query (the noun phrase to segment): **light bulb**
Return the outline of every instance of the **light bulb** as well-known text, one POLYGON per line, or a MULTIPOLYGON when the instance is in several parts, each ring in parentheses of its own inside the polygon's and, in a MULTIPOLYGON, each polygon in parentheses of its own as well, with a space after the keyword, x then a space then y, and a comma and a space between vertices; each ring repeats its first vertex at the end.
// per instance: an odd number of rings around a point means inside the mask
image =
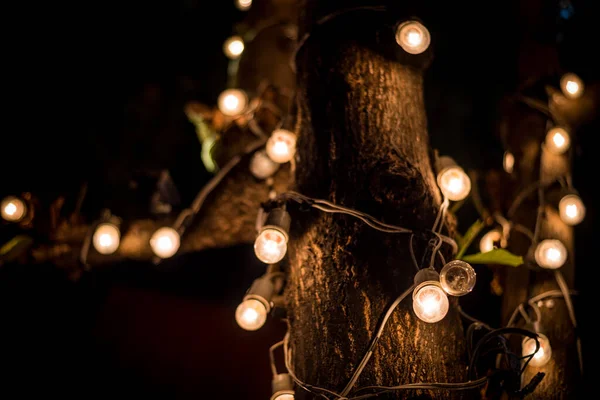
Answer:
POLYGON ((24 201, 17 197, 9 196, 4 198, 0 204, 0 214, 3 219, 9 222, 17 222, 22 220, 25 216, 27 211, 27 207, 24 201))
POLYGON ((296 149, 296 135, 291 131, 283 129, 276 129, 268 140, 266 146, 266 151, 269 157, 274 161, 278 163, 284 163, 289 161, 294 157, 296 149))
POLYGON ((547 239, 541 241, 537 246, 534 255, 536 263, 542 268, 551 269, 556 269, 562 267, 566 261, 568 252, 565 246, 561 241, 554 239, 547 239))
POLYGON ((152 249, 156 256, 163 258, 168 258, 172 256, 176 253, 179 248, 180 244, 180 236, 176 230, 172 228, 168 227, 162 227, 155 231, 150 240, 150 244, 152 249))
POLYGON ((286 233, 273 227, 267 227, 262 230, 255 240, 254 248, 257 258, 264 263, 271 264, 277 263, 283 259, 287 251, 287 242, 288 238, 286 233))
POLYGON ((245 109, 247 105, 248 100, 246 94, 242 90, 236 89, 227 89, 220 94, 218 100, 218 107, 221 112, 225 115, 230 116, 235 116, 241 114, 245 109))
POLYGON ((577 225, 584 219, 586 210, 584 205, 581 199, 578 195, 570 194, 565 196, 560 200, 559 205, 559 212, 561 220, 565 223, 569 225, 577 225))
POLYGON ((244 49, 244 43, 241 37, 236 35, 228 38, 224 43, 223 50, 226 56, 231 59, 237 59, 242 53, 244 49))
POLYGON ((235 3, 236 6, 239 10, 244 11, 248 10, 251 6, 252 4, 252 0, 236 0, 235 3))
POLYGON ((449 200, 456 201, 462 200, 469 195, 471 188, 471 183, 470 179, 463 169, 457 166, 452 166, 443 169, 438 175, 437 182, 442 192, 449 200))
POLYGON ((535 353, 528 365, 528 366, 539 367, 546 365, 549 361, 552 355, 552 351, 549 340, 544 334, 538 333, 538 339, 540 346, 537 352, 535 352, 536 348, 536 343, 535 339, 527 337, 523 340, 522 345, 522 356, 525 357, 535 353))
POLYGON ((278 393, 274 394, 271 398, 273 400, 293 400, 295 399, 294 392, 290 392, 292 393, 278 393))
POLYGON ((268 310, 264 303, 254 298, 250 298, 243 301, 236 309, 235 317, 236 321, 240 327, 246 330, 251 331, 257 330, 263 326, 267 318, 268 310))
POLYGON ((468 263, 461 260, 453 260, 445 265, 440 272, 439 276, 441 286, 444 290, 447 293, 454 296, 462 296, 471 292, 475 285, 476 281, 476 274, 474 268, 468 263))
POLYGON ((570 144, 570 138, 569 134, 565 128, 559 127, 554 127, 548 131, 545 142, 546 147, 551 153, 558 154, 563 154, 569 148, 570 144))
POLYGON ((111 254, 115 252, 119 246, 120 242, 120 231, 118 227, 113 224, 109 223, 103 223, 97 226, 92 239, 94 247, 99 253, 104 254, 111 254))
POLYGON ((396 31, 396 41, 407 53, 414 54, 419 54, 424 52, 430 45, 430 34, 426 27, 417 21, 406 21, 399 25, 396 31))
POLYGON ((449 307, 448 297, 442 288, 439 282, 435 281, 425 281, 418 285, 413 292, 413 309, 418 318, 425 322, 434 323, 443 319, 447 314, 449 307))
POLYGON ((572 73, 567 73, 561 77, 560 83, 561 89, 565 97, 569 98, 574 99, 581 97, 584 91, 584 85, 582 80, 576 75, 572 73))
POLYGON ((514 168, 515 160, 514 155, 510 152, 506 151, 504 154, 503 163, 503 167, 505 171, 509 174, 513 172, 514 168))
POLYGON ((480 252, 483 253, 489 252, 495 248, 495 243, 499 242, 502 238, 502 233, 499 229, 494 229, 489 231, 484 235, 482 237, 480 241, 480 252))
POLYGON ((267 155, 266 151, 262 150, 263 151, 257 151, 252 157, 249 164, 249 168, 252 175, 258 179, 265 179, 273 175, 279 168, 280 164, 274 161, 267 155))

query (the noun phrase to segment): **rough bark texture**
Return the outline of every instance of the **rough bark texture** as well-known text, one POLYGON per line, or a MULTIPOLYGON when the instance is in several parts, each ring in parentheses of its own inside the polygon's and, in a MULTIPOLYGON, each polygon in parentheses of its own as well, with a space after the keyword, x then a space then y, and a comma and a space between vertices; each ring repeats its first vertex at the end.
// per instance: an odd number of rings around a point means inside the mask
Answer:
MULTIPOLYGON (((299 138, 296 183, 300 192, 363 211, 383 221, 418 230, 432 228, 440 200, 430 161, 422 85, 422 70, 414 66, 402 65, 394 56, 393 30, 376 14, 364 12, 341 17, 342 22, 332 21, 311 35, 298 57, 298 124, 299 138), (391 34, 391 39, 377 39, 391 34)), ((391 301, 412 284, 415 270, 408 251, 410 235, 381 233, 350 217, 312 212, 308 214, 296 212, 290 239, 289 278, 286 294, 295 372, 304 382, 340 392, 366 351, 379 319, 391 301)), ((458 382, 465 378, 464 349, 461 321, 452 306, 445 319, 436 324, 428 324, 416 319, 409 300, 402 303, 388 323, 374 354, 354 388, 369 385, 394 385, 413 382, 458 382)), ((307 2, 303 22, 321 12, 313 2, 307 2)), ((417 394, 413 391, 384 395, 384 398, 407 398, 417 394)), ((427 242, 415 241, 419 260, 427 242)), ((448 394, 425 393, 425 397, 450 398, 448 394)), ((316 397, 302 392, 297 394, 299 399, 316 397)))

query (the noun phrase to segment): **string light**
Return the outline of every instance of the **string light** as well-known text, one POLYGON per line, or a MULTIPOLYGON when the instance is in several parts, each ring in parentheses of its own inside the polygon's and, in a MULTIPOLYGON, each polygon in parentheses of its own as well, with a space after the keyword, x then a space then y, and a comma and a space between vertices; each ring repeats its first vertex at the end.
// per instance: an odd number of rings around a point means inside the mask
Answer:
POLYGON ((265 323, 268 315, 271 310, 271 300, 275 291, 275 287, 270 276, 265 275, 255 280, 249 289, 243 300, 236 309, 235 316, 236 321, 241 328, 250 331, 254 331, 260 329, 265 323))
POLYGON ((491 251, 496 247, 496 243, 500 242, 502 238, 502 232, 498 229, 494 229, 489 231, 483 235, 480 241, 480 252, 485 253, 491 251))
POLYGON ((562 267, 566 261, 568 252, 565 246, 560 240, 552 239, 544 239, 537 245, 534 256, 536 262, 540 267, 548 269, 556 269, 562 267))
POLYGON ((460 260, 453 260, 445 265, 440 272, 439 276, 441 286, 447 294, 454 296, 462 296, 467 294, 472 291, 476 283, 476 273, 473 267, 467 262, 460 260))
POLYGON ((268 156, 274 161, 278 163, 284 163, 289 161, 294 157, 296 149, 296 135, 291 131, 283 129, 275 129, 266 144, 266 151, 268 156))
POLYGON ((437 164, 438 169, 437 182, 440 189, 445 197, 452 201, 459 201, 464 199, 469 195, 471 188, 471 183, 470 179, 463 169, 457 165, 451 157, 443 156, 438 159, 437 164))
POLYGON ((585 214, 586 210, 582 200, 578 195, 574 194, 570 194, 563 196, 559 203, 559 212, 561 220, 565 223, 569 225, 576 225, 583 221, 585 214))
POLYGON ((570 136, 567 130, 561 127, 553 127, 548 131, 545 142, 545 146, 551 153, 559 155, 567 151, 570 146, 570 136))
POLYGON ((407 53, 414 54, 419 54, 424 52, 430 45, 430 34, 426 27, 418 21, 405 21, 398 26, 396 32, 396 41, 407 53))
POLYGON ((562 91, 565 96, 569 98, 574 99, 581 97, 584 91, 584 83, 576 74, 572 73, 567 73, 562 76, 560 80, 560 86, 562 91))
POLYGON ((114 253, 118 249, 120 242, 120 232, 119 228, 115 225, 111 223, 103 223, 98 225, 93 235, 93 239, 92 239, 94 248, 101 254, 105 254, 105 255, 114 253))
POLYGON ((235 0, 235 4, 238 9, 242 11, 246 11, 246 10, 250 9, 250 8, 252 4, 252 0, 235 0))
POLYGON ((295 393, 293 387, 293 382, 290 374, 286 373, 282 373, 274 376, 272 380, 272 395, 270 400, 295 400, 295 393))
POLYGON ((257 258, 261 261, 268 264, 273 264, 282 260, 287 251, 288 233, 291 221, 291 216, 284 210, 279 208, 271 210, 266 219, 265 224, 261 229, 255 241, 254 248, 257 258))
POLYGON ((172 257, 176 253, 180 246, 180 236, 176 230, 170 227, 162 227, 155 231, 150 240, 150 244, 153 252, 162 259, 172 257))
POLYGON ((255 178, 260 179, 265 179, 272 176, 279 168, 280 164, 272 160, 267 154, 265 150, 261 150, 254 153, 250 161, 249 166, 250 171, 255 178))
POLYGON ((11 222, 18 222, 22 220, 25 216, 27 212, 27 206, 25 202, 21 199, 17 197, 13 196, 9 196, 4 198, 0 204, 0 214, 2 218, 6 221, 11 222))
POLYGON ((506 172, 510 174, 513 172, 514 168, 515 160, 514 156, 511 152, 507 151, 504 153, 503 162, 503 167, 506 172))
POLYGON ((541 367, 547 364, 551 358, 552 352, 549 339, 545 335, 541 333, 537 333, 540 345, 539 349, 535 351, 536 347, 536 343, 535 339, 527 337, 523 339, 522 346, 522 356, 525 357, 531 356, 533 353, 533 356, 527 366, 537 367, 541 367))
POLYGON ((224 115, 229 116, 235 116, 241 114, 246 108, 248 101, 247 96, 244 91, 237 89, 227 89, 220 94, 218 98, 218 108, 224 115))
POLYGON ((427 268, 419 271, 415 276, 414 281, 416 286, 413 291, 413 309, 417 317, 423 321, 429 323, 434 323, 443 319, 446 315, 449 309, 449 303, 448 298, 439 281, 439 275, 433 268, 427 268))
POLYGON ((234 60, 240 57, 244 50, 244 42, 242 37, 236 35, 230 37, 225 41, 223 46, 223 50, 226 56, 230 59, 234 60))

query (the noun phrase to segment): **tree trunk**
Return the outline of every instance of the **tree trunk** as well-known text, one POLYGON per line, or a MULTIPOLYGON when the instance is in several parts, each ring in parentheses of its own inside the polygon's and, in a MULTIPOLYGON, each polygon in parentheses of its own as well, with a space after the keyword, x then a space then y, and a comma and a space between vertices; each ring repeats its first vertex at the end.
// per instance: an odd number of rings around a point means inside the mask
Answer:
MULTIPOLYGON (((383 14, 372 11, 358 11, 333 20, 313 31, 298 55, 298 121, 299 136, 296 178, 297 190, 307 195, 322 198, 365 212, 383 221, 416 230, 431 229, 440 205, 440 198, 431 165, 423 96, 423 69, 418 65, 404 65, 389 55, 396 51, 393 29, 382 19, 383 14)), ((290 238, 289 273, 286 294, 294 371, 302 381, 340 393, 365 353, 378 322, 389 303, 412 284, 416 270, 408 251, 410 235, 378 232, 352 217, 311 212, 309 217, 300 212, 294 212, 290 238)), ((410 299, 403 301, 388 323, 371 359, 354 388, 369 385, 394 385, 416 382, 459 382, 465 379, 465 350, 461 322, 454 306, 443 320, 435 324, 422 323, 413 313, 410 299)), ((307 1, 301 19, 301 30, 334 9, 322 10, 323 2, 307 1)), ((418 260, 427 246, 426 241, 414 241, 418 260)), ((449 393, 431 393, 423 397, 450 398, 449 393)), ((407 393, 397 392, 385 398, 407 398, 407 393)), ((298 399, 313 398, 309 393, 297 393, 298 399)), ((424 66, 428 56, 416 57, 424 66)))

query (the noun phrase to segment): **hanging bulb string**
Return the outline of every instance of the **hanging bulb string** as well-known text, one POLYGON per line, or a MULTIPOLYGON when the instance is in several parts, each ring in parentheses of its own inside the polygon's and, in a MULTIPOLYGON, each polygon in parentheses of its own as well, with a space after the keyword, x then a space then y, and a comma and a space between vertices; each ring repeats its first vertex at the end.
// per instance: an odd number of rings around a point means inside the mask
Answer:
POLYGON ((273 377, 276 377, 278 373, 277 372, 276 364, 275 362, 274 351, 279 347, 283 346, 284 342, 283 340, 280 341, 274 344, 269 348, 270 366, 272 371, 273 377))
POLYGON ((449 200, 445 195, 441 204, 432 228, 433 233, 434 232, 441 232, 445 215, 445 213, 449 205, 449 200), (436 226, 439 224, 439 227, 436 226))

